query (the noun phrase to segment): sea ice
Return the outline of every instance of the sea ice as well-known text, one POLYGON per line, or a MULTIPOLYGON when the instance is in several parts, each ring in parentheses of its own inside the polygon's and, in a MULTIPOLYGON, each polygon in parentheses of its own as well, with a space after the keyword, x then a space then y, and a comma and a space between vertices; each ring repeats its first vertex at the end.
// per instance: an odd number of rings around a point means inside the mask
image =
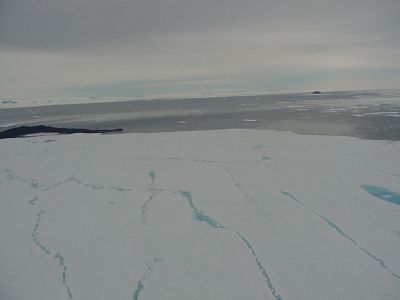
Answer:
POLYGON ((398 300, 400 293, 400 205, 391 204, 399 194, 400 142, 371 141, 345 137, 305 136, 284 132, 241 130, 140 134, 51 136, 51 142, 47 136, 2 140, 0 144, 0 299, 74 299, 233 299, 310 300, 328 299, 398 300))

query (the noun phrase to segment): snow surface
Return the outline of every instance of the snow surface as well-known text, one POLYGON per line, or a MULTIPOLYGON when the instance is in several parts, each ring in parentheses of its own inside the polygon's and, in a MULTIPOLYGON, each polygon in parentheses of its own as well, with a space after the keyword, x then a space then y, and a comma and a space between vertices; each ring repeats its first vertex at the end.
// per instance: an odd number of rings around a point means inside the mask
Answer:
POLYGON ((400 205, 386 200, 395 199, 400 194, 400 142, 358 140, 346 137, 304 136, 283 132, 242 130, 142 134, 45 136, 0 141, 0 299, 75 299, 276 299, 353 299, 400 299, 400 205))

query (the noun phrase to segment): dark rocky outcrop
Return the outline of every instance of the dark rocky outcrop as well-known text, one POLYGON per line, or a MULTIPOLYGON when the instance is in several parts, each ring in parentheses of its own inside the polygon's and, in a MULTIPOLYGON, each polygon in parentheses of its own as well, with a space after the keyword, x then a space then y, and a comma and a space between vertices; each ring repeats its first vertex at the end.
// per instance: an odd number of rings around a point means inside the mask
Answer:
POLYGON ((41 125, 36 126, 22 126, 13 128, 0 132, 0 139, 14 138, 18 137, 22 137, 26 135, 40 133, 55 133, 64 134, 85 133, 102 133, 121 132, 124 130, 120 128, 114 129, 89 129, 67 128, 61 128, 49 126, 41 125))
POLYGON ((315 91, 311 94, 317 95, 321 95, 323 93, 319 91, 315 91))

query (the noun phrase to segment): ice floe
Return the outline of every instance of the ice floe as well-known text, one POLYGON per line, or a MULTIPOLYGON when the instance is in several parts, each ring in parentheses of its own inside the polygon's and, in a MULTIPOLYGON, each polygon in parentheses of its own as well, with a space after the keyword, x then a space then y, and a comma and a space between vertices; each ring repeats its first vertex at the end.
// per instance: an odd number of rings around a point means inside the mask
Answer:
POLYGON ((0 299, 135 299, 268 299, 275 300, 364 299, 397 299, 400 294, 400 210, 399 200, 400 142, 372 141, 343 137, 303 136, 285 132, 238 130, 140 134, 51 136, 51 142, 44 136, 0 141, 0 288, 0 299))

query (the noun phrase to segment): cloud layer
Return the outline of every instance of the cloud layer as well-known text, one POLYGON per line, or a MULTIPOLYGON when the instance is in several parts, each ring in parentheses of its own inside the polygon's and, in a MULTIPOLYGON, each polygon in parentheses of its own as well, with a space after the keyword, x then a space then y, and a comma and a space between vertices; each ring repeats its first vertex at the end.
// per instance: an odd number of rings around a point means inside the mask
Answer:
POLYGON ((112 1, 98 0, 1 0, 0 5, 0 89, 4 96, 13 95, 67 94, 120 95, 148 94, 155 90, 162 94, 164 89, 197 93, 210 91, 243 89, 248 90, 258 89, 263 90, 274 89, 285 90, 319 88, 335 89, 360 88, 397 88, 400 84, 400 2, 389 0, 378 1, 362 0, 335 1, 287 0, 274 1, 258 0, 243 1, 233 0, 116 0, 112 1))

